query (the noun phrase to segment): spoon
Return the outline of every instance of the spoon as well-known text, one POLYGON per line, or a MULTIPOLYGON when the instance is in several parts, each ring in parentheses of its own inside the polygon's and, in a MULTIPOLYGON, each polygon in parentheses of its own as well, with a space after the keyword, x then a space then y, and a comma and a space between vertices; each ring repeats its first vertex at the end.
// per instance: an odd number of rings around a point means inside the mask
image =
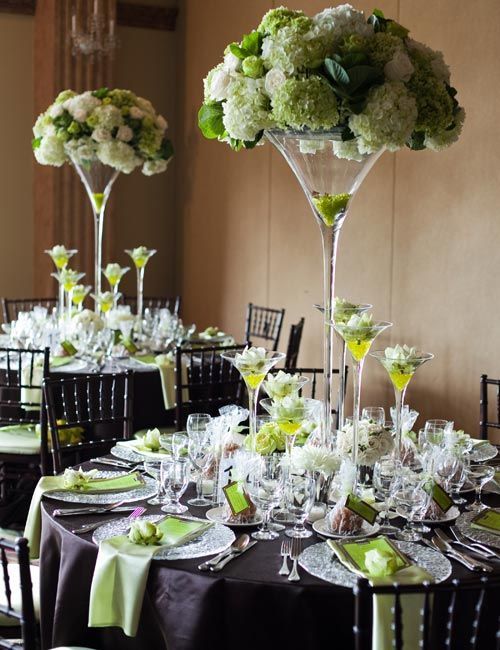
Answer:
POLYGON ((217 565, 220 561, 227 556, 239 553, 243 551, 246 547, 250 541, 250 536, 247 534, 243 534, 234 541, 229 548, 226 549, 215 557, 199 565, 198 568, 201 571, 208 571, 211 566, 217 565))

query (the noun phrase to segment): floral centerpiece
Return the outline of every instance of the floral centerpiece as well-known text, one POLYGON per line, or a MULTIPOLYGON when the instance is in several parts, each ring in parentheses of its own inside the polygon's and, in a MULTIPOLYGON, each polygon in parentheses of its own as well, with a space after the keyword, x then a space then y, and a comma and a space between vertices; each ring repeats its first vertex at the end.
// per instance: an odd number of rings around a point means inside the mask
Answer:
MULTIPOLYGON (((360 420, 358 430, 358 460, 361 465, 372 466, 383 456, 389 453, 393 446, 393 439, 390 431, 371 420, 360 420)), ((337 441, 337 453, 342 457, 352 455, 353 435, 353 427, 352 423, 348 423, 338 432, 337 441)))
MULTIPOLYGON (((443 55, 410 37, 408 29, 376 10, 368 17, 347 3, 309 16, 303 12, 280 7, 267 12, 256 28, 226 47, 222 61, 208 73, 204 81, 204 101, 198 116, 199 127, 205 137, 227 143, 235 150, 252 148, 266 136, 288 162, 307 196, 322 237, 324 268, 324 310, 326 323, 330 322, 335 294, 335 265, 339 234, 355 193, 384 150, 395 151, 401 148, 441 150, 457 140, 466 114, 458 102, 443 55)), ((326 325, 323 338, 325 439, 331 435, 331 389, 333 330, 326 325)))
POLYGON ((120 172, 128 174, 140 166, 146 176, 164 172, 173 154, 172 144, 166 136, 167 122, 155 109, 149 101, 128 90, 102 88, 78 94, 72 90, 63 90, 48 109, 38 117, 33 129, 34 137, 32 144, 36 160, 43 165, 61 166, 70 161, 77 171, 89 196, 94 214, 95 232, 95 275, 94 282, 97 295, 101 293, 102 232, 104 211, 113 183, 120 172))

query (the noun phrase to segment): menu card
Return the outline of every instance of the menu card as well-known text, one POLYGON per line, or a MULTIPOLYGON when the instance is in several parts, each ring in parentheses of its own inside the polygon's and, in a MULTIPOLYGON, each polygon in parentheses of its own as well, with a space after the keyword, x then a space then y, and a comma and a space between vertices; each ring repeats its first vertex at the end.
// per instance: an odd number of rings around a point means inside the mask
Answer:
POLYGON ((366 502, 355 496, 351 494, 347 498, 345 506, 350 510, 361 517, 371 525, 374 523, 378 515, 378 511, 372 506, 366 502))
POLYGON ((478 529, 487 531, 500 536, 500 511, 494 510, 487 507, 474 517, 471 521, 471 527, 478 529))

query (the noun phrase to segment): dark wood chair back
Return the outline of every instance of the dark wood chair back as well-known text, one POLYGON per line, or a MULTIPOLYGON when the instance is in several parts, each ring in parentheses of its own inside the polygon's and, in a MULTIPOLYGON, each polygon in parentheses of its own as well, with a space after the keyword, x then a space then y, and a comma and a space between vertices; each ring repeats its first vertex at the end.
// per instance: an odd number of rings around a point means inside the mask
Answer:
POLYGON ((199 412, 208 413, 214 416, 219 415, 219 407, 231 404, 243 404, 245 393, 244 383, 237 369, 228 360, 221 358, 221 353, 231 351, 244 351, 244 344, 226 347, 207 347, 199 348, 188 346, 176 348, 175 361, 175 391, 176 397, 175 420, 177 429, 182 430, 185 426, 189 414, 199 412))
POLYGON ((265 342, 265 346, 269 349, 277 351, 281 332, 285 309, 273 309, 265 307, 260 307, 249 302, 247 309, 245 333, 245 339, 255 344, 253 339, 258 338, 265 342))
POLYGON ((17 320, 19 312, 30 312, 34 307, 39 306, 47 308, 49 315, 55 307, 57 307, 58 302, 56 298, 35 298, 13 299, 1 298, 1 305, 3 321, 5 323, 9 323, 12 321, 17 320))
POLYGON ((298 358, 302 336, 305 319, 302 317, 298 323, 291 325, 285 361, 285 368, 297 367, 298 358))
POLYGON ((354 629, 355 650, 372 650, 373 595, 388 595, 394 597, 393 612, 394 650, 403 650, 402 596, 409 594, 422 594, 421 614, 422 618, 422 650, 437 650, 441 648, 448 650, 500 650, 500 609, 498 605, 500 594, 500 574, 492 577, 481 577, 464 580, 456 579, 439 584, 425 583, 418 585, 407 585, 371 586, 367 579, 359 578, 354 589, 355 598, 354 629))
POLYGON ((78 463, 97 453, 107 453, 117 441, 130 438, 133 432, 133 392, 132 373, 129 371, 121 374, 96 374, 60 379, 45 379, 44 384, 44 392, 48 415, 48 422, 51 444, 47 452, 52 457, 52 469, 48 473, 60 473, 65 465, 78 463), (78 427, 84 428, 83 440, 74 444, 63 442, 64 436, 63 432, 78 427))
POLYGON ((491 428, 496 429, 500 429, 500 379, 490 379, 487 374, 482 374, 480 380, 480 417, 479 430, 480 438, 486 440, 489 438, 488 431, 491 428), (496 387, 496 394, 494 408, 494 415, 495 419, 490 420, 490 411, 488 395, 489 386, 493 386, 496 387))
MULTIPOLYGON (((181 295, 176 296, 166 297, 143 297, 143 309, 158 309, 167 308, 172 313, 178 315, 180 314, 181 304, 181 295)), ((130 305, 132 313, 135 313, 137 309, 137 297, 124 296, 123 301, 125 305, 130 305)))

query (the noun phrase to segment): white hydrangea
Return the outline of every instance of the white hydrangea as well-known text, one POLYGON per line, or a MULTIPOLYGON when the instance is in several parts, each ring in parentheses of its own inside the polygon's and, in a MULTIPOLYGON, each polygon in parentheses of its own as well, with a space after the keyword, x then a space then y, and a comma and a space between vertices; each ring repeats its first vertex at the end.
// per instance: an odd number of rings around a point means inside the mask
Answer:
POLYGON ((268 95, 272 98, 274 94, 279 87, 285 83, 287 76, 280 70, 275 68, 268 71, 265 77, 265 89, 268 95))
MULTIPOLYGON (((360 420, 358 428, 358 463, 366 465, 372 465, 383 456, 390 452, 393 445, 393 441, 391 433, 376 423, 369 420, 360 420)), ((338 432, 337 439, 337 454, 341 457, 348 457, 352 454, 353 438, 353 425, 350 423, 344 426, 342 430, 338 432)))
POLYGON ((269 115, 268 99, 264 91, 264 79, 253 79, 239 75, 230 86, 227 100, 224 104, 223 124, 232 138, 248 141, 254 140, 260 131, 271 127, 273 123, 269 115))
POLYGON ((324 140, 316 139, 299 139, 299 149, 300 153, 305 154, 314 154, 326 148, 326 143, 324 140))
POLYGON ((123 123, 121 112, 118 108, 112 105, 104 105, 96 108, 93 114, 98 123, 98 126, 106 130, 111 131, 115 128, 120 127, 123 123))
POLYGON ((34 150, 34 154, 38 162, 45 165, 57 166, 58 167, 63 165, 66 161, 66 155, 63 142, 56 135, 45 135, 42 139, 40 145, 34 150))
POLYGON ((276 68, 289 75, 291 75, 302 68, 310 66, 314 63, 320 63, 324 56, 324 47, 320 39, 316 38, 312 32, 305 34, 292 25, 280 29, 275 36, 266 36, 263 41, 262 46, 262 58, 265 65, 269 69, 276 68))
POLYGON ((156 116, 155 124, 162 132, 166 131, 168 127, 168 123, 166 119, 161 115, 160 114, 156 116))
POLYGON ((76 163, 81 164, 93 160, 95 156, 97 148, 97 142, 89 137, 83 137, 76 140, 70 140, 65 145, 65 149, 68 156, 73 159, 76 163))
POLYGON ((116 138, 124 142, 129 142, 133 137, 133 132, 131 128, 125 125, 123 125, 118 128, 118 130, 116 134, 116 138))
POLYGON ((55 102, 48 110, 48 115, 53 119, 57 118, 57 117, 61 116, 64 111, 63 105, 60 103, 55 102))
POLYGON ((241 60, 231 52, 227 52, 224 57, 223 66, 226 71, 231 72, 235 72, 241 70, 241 60))
POLYGON ((164 172, 168 166, 169 160, 160 159, 158 160, 153 160, 145 162, 142 168, 142 173, 147 176, 151 176, 160 173, 164 172))
POLYGON ((63 102, 62 106, 70 113, 75 120, 80 121, 85 121, 88 115, 102 103, 101 100, 94 96, 90 90, 70 98, 63 102))
POLYGON ((414 129, 418 113, 415 99, 402 82, 387 82, 370 90, 367 105, 361 114, 353 115, 349 119, 349 126, 354 135, 358 137, 358 147, 361 154, 373 153, 385 145, 389 151, 394 151, 404 146, 414 129))
POLYGON ((363 161, 364 157, 359 151, 357 139, 353 137, 353 139, 346 141, 333 141, 332 143, 333 153, 337 158, 342 159, 353 160, 359 162, 363 161))
POLYGON ((452 144, 457 141, 461 133, 465 117, 465 110, 460 107, 455 117, 455 126, 451 129, 441 131, 431 137, 426 135, 424 142, 424 145, 428 148, 434 151, 440 151, 448 147, 452 144))
POLYGON ((102 127, 99 127, 95 128, 92 134, 92 139, 99 143, 108 141, 110 140, 112 136, 110 131, 102 127))
POLYGON ((231 76, 223 66, 224 65, 220 64, 212 69, 204 80, 204 93, 205 101, 221 101, 226 99, 228 95, 228 91, 232 80, 231 76))
POLYGON ((154 107, 150 101, 146 99, 141 97, 137 97, 137 106, 147 114, 154 115, 155 113, 154 107))
POLYGON ((392 81, 399 81, 408 82, 413 74, 414 72, 414 67, 407 53, 402 49, 397 49, 392 58, 384 67, 384 73, 387 80, 392 81))
POLYGON ((346 35, 355 34, 366 37, 372 36, 374 32, 372 25, 368 24, 365 16, 363 12, 357 10, 347 3, 333 8, 328 8, 317 14, 313 18, 313 33, 324 42, 325 49, 330 51, 336 42, 346 35))
POLYGON ((130 173, 138 166, 142 164, 142 160, 136 156, 133 148, 123 142, 114 140, 102 143, 98 145, 97 154, 98 159, 104 164, 109 165, 117 170, 126 174, 130 173))

